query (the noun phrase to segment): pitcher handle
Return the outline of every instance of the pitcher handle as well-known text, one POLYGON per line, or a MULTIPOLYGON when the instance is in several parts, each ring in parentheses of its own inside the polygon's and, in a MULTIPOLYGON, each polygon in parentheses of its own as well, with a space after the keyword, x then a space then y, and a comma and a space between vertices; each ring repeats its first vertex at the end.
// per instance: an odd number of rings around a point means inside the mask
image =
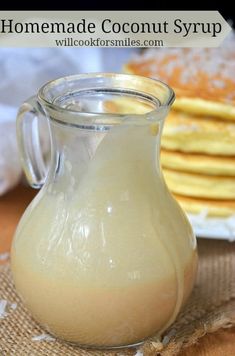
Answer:
POLYGON ((24 172, 29 183, 32 187, 38 189, 42 187, 45 182, 47 175, 48 170, 46 162, 43 156, 42 145, 40 141, 39 126, 39 116, 46 116, 36 96, 33 96, 23 103, 20 108, 18 112, 16 123, 17 139, 19 149, 21 165, 22 165, 24 172))

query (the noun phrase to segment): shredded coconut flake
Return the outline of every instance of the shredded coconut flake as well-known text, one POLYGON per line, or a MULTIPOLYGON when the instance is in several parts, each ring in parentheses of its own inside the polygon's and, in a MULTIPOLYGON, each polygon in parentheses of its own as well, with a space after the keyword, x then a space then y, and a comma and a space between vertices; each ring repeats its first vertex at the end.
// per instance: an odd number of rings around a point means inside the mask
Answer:
POLYGON ((7 251, 6 253, 4 253, 0 254, 0 261, 4 261, 8 259, 10 255, 7 251))
POLYGON ((0 319, 2 319, 6 316, 7 316, 6 308, 8 303, 6 300, 0 300, 0 319))
POLYGON ((144 356, 143 352, 142 352, 138 350, 136 354, 133 356, 144 356))
POLYGON ((44 333, 36 336, 33 336, 32 339, 34 341, 54 341, 55 339, 55 338, 48 334, 44 333))
POLYGON ((12 303, 11 305, 11 309, 15 310, 17 307, 17 303, 12 303))
POLYGON ((173 336, 174 337, 176 335, 176 331, 177 330, 173 329, 166 335, 165 335, 162 341, 163 346, 164 345, 167 345, 173 336))
POLYGON ((0 319, 1 319, 5 318, 8 314, 10 310, 11 309, 15 310, 17 307, 17 303, 10 303, 6 300, 2 299, 4 300, 0 300, 0 319))

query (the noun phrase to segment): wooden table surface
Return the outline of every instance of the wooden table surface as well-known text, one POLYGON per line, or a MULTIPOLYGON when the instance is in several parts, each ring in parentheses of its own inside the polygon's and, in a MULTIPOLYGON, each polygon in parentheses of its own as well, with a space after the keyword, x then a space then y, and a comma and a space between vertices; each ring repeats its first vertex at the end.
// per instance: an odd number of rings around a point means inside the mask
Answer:
MULTIPOLYGON (((9 251, 13 234, 19 220, 26 207, 35 195, 36 191, 26 187, 20 186, 4 196, 0 198, 0 254, 4 253, 9 251)), ((189 348, 183 352, 180 356, 235 356, 235 328, 224 330, 205 336, 194 346, 189 348)))

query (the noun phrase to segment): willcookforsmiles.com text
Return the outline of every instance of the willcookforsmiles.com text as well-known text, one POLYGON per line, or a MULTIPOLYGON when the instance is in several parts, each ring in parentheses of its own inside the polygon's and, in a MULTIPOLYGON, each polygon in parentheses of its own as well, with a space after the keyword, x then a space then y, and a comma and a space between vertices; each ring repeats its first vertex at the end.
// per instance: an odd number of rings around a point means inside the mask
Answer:
POLYGON ((154 39, 144 40, 142 41, 137 39, 135 40, 130 38, 120 39, 109 39, 93 38, 89 38, 85 40, 81 39, 75 39, 71 37, 67 37, 69 38, 60 39, 56 39, 55 42, 56 46, 61 47, 116 47, 163 47, 164 45, 164 41, 160 39, 154 39))

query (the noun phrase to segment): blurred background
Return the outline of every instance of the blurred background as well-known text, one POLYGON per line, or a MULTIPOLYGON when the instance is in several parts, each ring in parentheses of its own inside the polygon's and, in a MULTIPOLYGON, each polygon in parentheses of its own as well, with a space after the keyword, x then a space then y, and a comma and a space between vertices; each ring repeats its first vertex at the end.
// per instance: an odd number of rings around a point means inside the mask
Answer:
POLYGON ((97 72, 101 71, 112 72, 118 72, 122 71, 123 64, 133 56, 138 51, 134 49, 108 48, 32 48, 0 48, 0 71, 1 75, 0 88, 0 188, 0 196, 9 190, 19 182, 21 175, 21 170, 16 143, 15 126, 15 121, 18 108, 22 102, 31 96, 36 94, 39 88, 48 81, 63 76, 88 72, 97 72))

